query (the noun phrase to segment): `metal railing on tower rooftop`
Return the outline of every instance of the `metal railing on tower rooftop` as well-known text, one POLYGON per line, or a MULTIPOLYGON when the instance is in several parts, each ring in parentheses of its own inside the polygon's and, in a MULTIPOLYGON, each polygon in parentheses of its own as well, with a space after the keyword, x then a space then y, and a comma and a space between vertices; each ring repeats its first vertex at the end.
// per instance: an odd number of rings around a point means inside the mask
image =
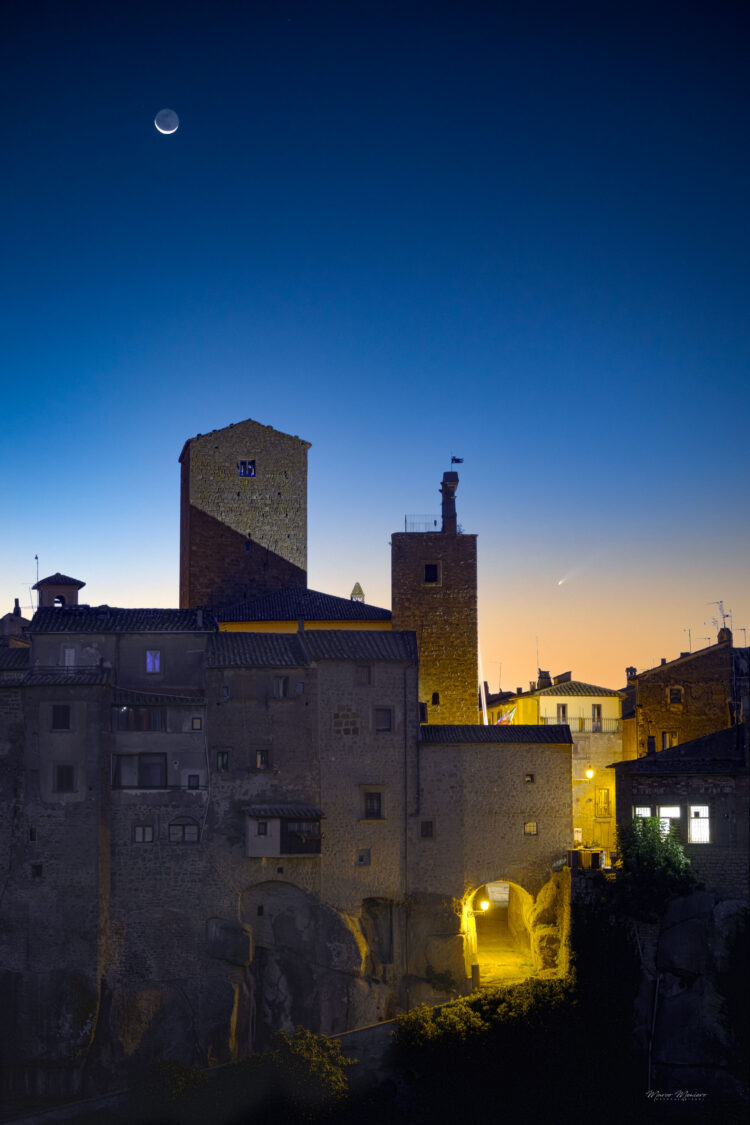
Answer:
POLYGON ((440 515, 405 515, 404 520, 404 531, 414 533, 437 532, 442 531, 442 519, 440 515))

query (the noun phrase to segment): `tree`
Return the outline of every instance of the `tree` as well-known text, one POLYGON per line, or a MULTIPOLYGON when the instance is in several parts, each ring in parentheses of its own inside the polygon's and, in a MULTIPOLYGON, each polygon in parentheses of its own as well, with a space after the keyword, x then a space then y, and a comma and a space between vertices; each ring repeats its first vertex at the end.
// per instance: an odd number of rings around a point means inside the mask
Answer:
POLYGON ((617 881, 618 897, 623 897, 625 907, 638 916, 653 918, 659 915, 668 899, 690 893, 695 887, 696 881, 676 831, 672 826, 665 831, 658 817, 634 818, 632 823, 619 826, 618 831, 619 872, 617 881))

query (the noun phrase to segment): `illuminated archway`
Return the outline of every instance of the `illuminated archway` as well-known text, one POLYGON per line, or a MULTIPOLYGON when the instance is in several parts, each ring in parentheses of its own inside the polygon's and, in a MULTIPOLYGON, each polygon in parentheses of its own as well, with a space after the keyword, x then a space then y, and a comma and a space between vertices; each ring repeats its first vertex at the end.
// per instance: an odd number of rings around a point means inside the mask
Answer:
POLYGON ((519 885, 507 880, 495 880, 469 891, 463 899, 463 923, 467 961, 467 973, 471 974, 475 986, 491 986, 517 983, 537 974, 534 966, 527 922, 533 902, 532 896, 519 885))

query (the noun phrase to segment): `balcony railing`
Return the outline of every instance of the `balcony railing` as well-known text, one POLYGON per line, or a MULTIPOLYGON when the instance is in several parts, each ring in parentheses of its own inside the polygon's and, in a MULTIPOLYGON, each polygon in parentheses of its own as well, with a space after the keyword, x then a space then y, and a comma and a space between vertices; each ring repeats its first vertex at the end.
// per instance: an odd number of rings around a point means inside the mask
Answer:
POLYGON ((409 533, 442 532, 442 517, 439 515, 405 515, 404 520, 404 531, 409 533))
POLYGON ((573 717, 562 719, 548 716, 540 718, 540 725, 568 725, 572 733, 621 733, 621 719, 605 718, 597 720, 591 718, 573 717))

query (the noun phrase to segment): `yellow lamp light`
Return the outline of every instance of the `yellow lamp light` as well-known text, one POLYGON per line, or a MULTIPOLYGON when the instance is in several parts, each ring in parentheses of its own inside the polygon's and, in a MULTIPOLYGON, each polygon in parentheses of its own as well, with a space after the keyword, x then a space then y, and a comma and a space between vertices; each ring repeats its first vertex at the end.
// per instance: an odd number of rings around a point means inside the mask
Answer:
POLYGON ((586 777, 586 778, 590 780, 593 778, 594 774, 594 770, 589 768, 585 771, 586 777))
POLYGON ((490 903, 486 900, 482 900, 480 903, 480 907, 482 911, 487 911, 489 908, 490 903))

